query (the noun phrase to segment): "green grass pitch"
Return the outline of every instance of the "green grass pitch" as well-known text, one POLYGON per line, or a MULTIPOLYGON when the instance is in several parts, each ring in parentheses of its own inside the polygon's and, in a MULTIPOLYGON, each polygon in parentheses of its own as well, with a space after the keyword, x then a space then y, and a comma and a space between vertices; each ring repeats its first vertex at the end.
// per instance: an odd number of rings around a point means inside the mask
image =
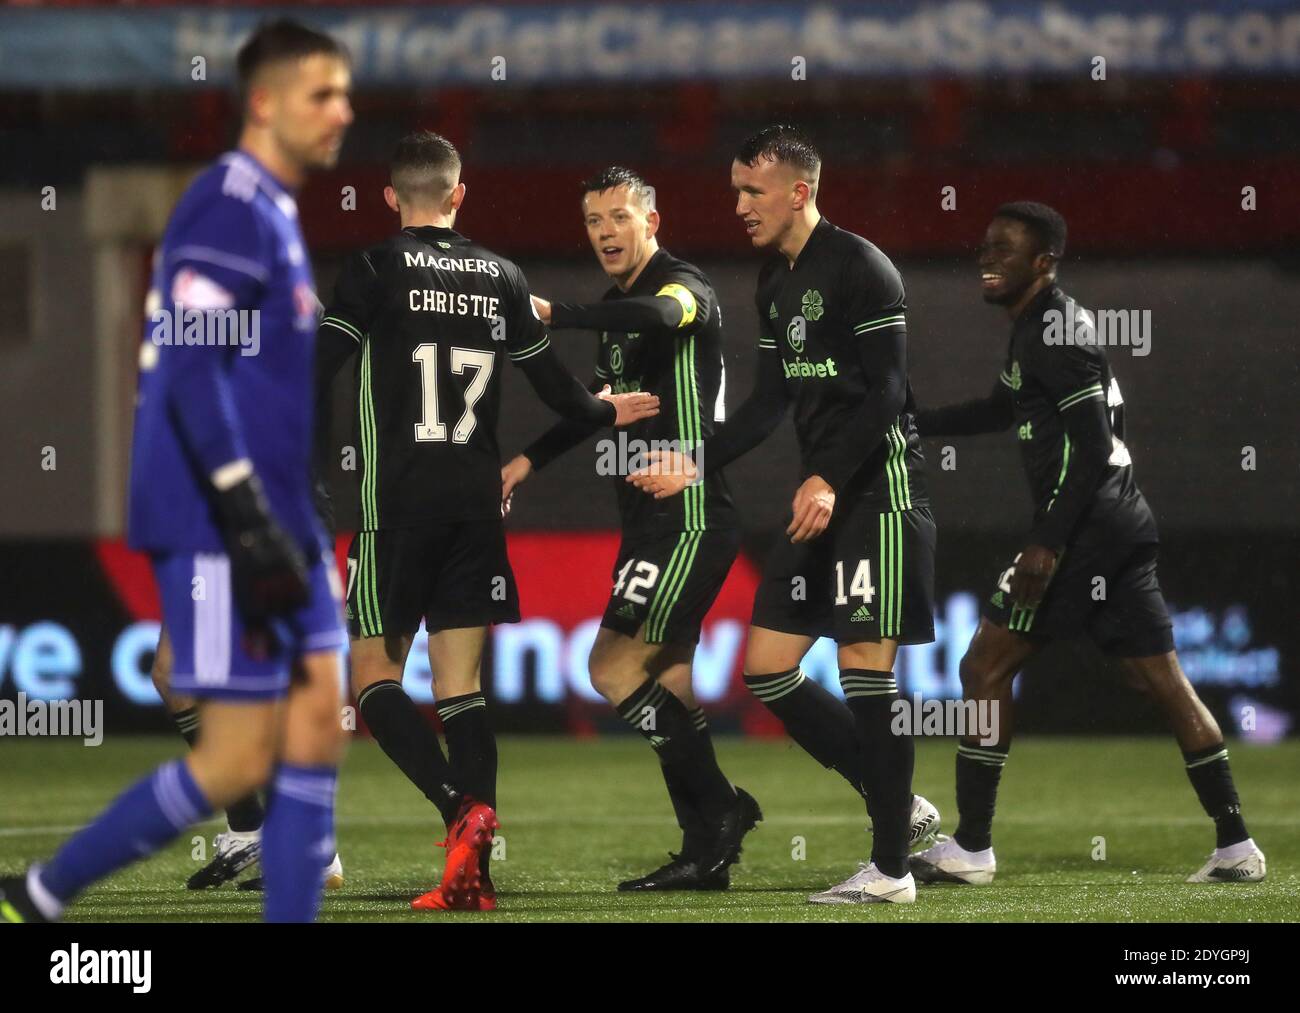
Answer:
MULTIPOLYGON (((1264 747, 1232 744, 1231 758, 1249 827, 1269 858, 1269 879, 1260 885, 1184 885, 1213 845, 1213 834, 1185 778, 1176 745, 1165 739, 1024 738, 1016 743, 1003 777, 995 839, 1000 871, 992 887, 922 886, 916 904, 822 908, 805 903, 808 895, 846 877, 870 851, 863 807, 842 781, 787 742, 719 737, 718 750, 724 770, 759 799, 767 818, 750 837, 728 893, 623 896, 613 890, 618 879, 656 867, 677 843, 677 832, 654 758, 644 743, 629 736, 597 739, 507 738, 500 742, 503 860, 493 865, 501 906, 494 915, 411 912, 407 901, 436 882, 441 827, 432 808, 368 739, 353 744, 341 775, 337 832, 347 884, 325 898, 323 920, 412 921, 475 919, 497 921, 1287 921, 1300 919, 1300 805, 1296 790, 1300 741, 1264 747)), ((178 751, 175 738, 112 739, 92 750, 69 742, 9 740, 0 745, 0 871, 11 872, 48 853, 131 780, 178 751)), ((261 899, 232 889, 190 894, 182 883, 197 866, 191 855, 193 836, 214 834, 223 825, 213 820, 150 860, 123 871, 85 894, 69 917, 89 921, 229 921, 257 919, 261 899)), ((918 740, 915 788, 940 807, 947 832, 955 825, 952 741, 918 740)))

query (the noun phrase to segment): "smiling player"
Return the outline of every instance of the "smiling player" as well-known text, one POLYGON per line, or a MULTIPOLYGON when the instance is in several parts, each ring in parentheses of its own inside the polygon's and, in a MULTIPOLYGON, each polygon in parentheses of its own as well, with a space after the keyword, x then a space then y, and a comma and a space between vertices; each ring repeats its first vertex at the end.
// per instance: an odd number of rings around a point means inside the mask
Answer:
MULTIPOLYGON (((822 159, 810 141, 794 127, 774 125, 746 140, 731 167, 737 212, 755 248, 770 254, 759 274, 756 302, 760 323, 757 376, 752 396, 705 446, 704 468, 717 469, 756 446, 772 432, 791 404, 800 451, 800 477, 786 534, 766 561, 747 643, 744 681, 804 749, 864 793, 875 829, 871 860, 845 881, 809 899, 816 903, 912 902, 916 887, 906 864, 909 845, 935 829, 939 814, 924 800, 912 795, 913 744, 910 735, 891 732, 891 706, 899 695, 892 671, 899 644, 932 642, 934 524, 929 512, 906 366, 905 296, 902 279, 888 258, 867 240, 831 225, 816 208, 822 159), (821 635, 835 637, 846 705, 803 675, 799 662, 821 635)), ((645 470, 628 479, 657 498, 678 494, 688 482, 680 466, 661 475, 645 470)))
POLYGON ((390 758, 437 808, 447 827, 447 856, 440 885, 412 903, 417 909, 493 910, 497 893, 486 868, 496 825, 497 748, 480 682, 481 662, 491 625, 519 621, 518 598, 508 556, 501 507, 500 457, 497 434, 507 364, 519 368, 549 408, 595 427, 628 425, 656 414, 659 401, 648 392, 590 393, 560 365, 518 266, 454 229, 466 192, 460 155, 445 137, 419 130, 399 140, 384 200, 401 221, 401 231, 347 261, 321 326, 317 379, 322 392, 344 362, 354 358, 359 397, 354 423, 360 453, 361 525, 349 549, 347 606, 354 691, 367 726, 390 758), (428 632, 428 654, 449 754, 444 757, 434 730, 402 687, 403 667, 422 619, 428 632))
MULTIPOLYGON (((711 470, 706 481, 690 486, 678 500, 655 502, 621 481, 616 484, 623 536, 612 574, 613 588, 588 662, 593 685, 655 749, 683 837, 680 851, 658 870, 620 884, 620 891, 725 889, 744 836, 762 817, 751 795, 733 787, 718 767, 704 713, 692 694, 691 667, 703 620, 719 593, 738 551, 740 536, 732 495, 720 470, 711 470)), ((710 437, 724 414, 725 373, 721 353, 721 312, 711 283, 701 271, 658 246, 659 216, 652 189, 632 170, 611 166, 584 184, 583 215, 592 249, 613 284, 599 303, 573 304, 533 300, 551 325, 599 331, 593 389, 608 382, 618 390, 643 390, 659 395, 661 413, 628 429, 629 440, 670 443, 689 453, 710 437)), ((504 501, 531 474, 587 438, 595 428, 561 421, 502 469, 504 501)))
POLYGON ((964 435, 1017 429, 1022 459, 1036 502, 1035 521, 1022 549, 999 579, 960 667, 965 699, 997 702, 1001 740, 991 746, 966 738, 956 752, 956 786, 960 821, 954 836, 911 858, 917 878, 987 885, 997 871, 990 834, 997 790, 1010 745, 1014 676, 1050 641, 1085 633, 1106 653, 1116 657, 1164 709, 1182 749, 1188 778, 1216 828, 1216 850, 1189 882, 1261 880, 1265 875, 1265 857, 1246 832, 1220 728, 1181 670, 1156 572, 1158 537, 1154 518, 1135 481, 1125 438, 1125 404, 1102 347, 1093 341, 1094 321, 1056 285, 1057 266, 1065 251, 1066 222, 1054 209, 1031 201, 1001 206, 988 228, 978 256, 984 302, 1004 307, 1013 324, 1005 367, 988 398, 919 413, 918 425, 923 435, 964 435), (1044 338, 1052 313, 1057 321, 1074 319, 1078 344, 1051 344, 1044 338))

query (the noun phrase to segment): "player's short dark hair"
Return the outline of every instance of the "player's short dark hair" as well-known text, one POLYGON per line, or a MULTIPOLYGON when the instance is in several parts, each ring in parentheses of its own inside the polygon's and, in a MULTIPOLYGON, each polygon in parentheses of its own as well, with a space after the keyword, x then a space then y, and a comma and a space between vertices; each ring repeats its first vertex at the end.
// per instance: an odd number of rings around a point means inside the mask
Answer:
POLYGON ((623 186, 627 187, 630 196, 647 212, 655 210, 655 191, 637 171, 621 166, 609 166, 582 182, 582 194, 601 193, 623 186))
POLYGON ((398 142, 391 161, 391 184, 401 200, 413 204, 426 205, 439 203, 458 183, 462 165, 459 153, 452 143, 440 135, 428 130, 418 130, 404 135, 398 142))
POLYGON ((734 159, 753 168, 761 158, 791 165, 808 176, 815 192, 821 165, 821 154, 813 142, 800 128, 787 124, 778 124, 765 127, 745 139, 734 159))
POLYGON ((236 61, 237 77, 241 99, 246 100, 253 81, 261 70, 270 65, 320 54, 335 56, 346 61, 351 61, 346 48, 332 37, 287 18, 282 18, 262 22, 239 49, 236 61))
POLYGON ((1064 217, 1051 207, 1041 203, 1029 201, 1017 201, 1004 204, 998 208, 995 217, 1007 218, 1023 223, 1036 238, 1039 253, 1046 252, 1059 259, 1064 255, 1067 236, 1067 227, 1064 217))

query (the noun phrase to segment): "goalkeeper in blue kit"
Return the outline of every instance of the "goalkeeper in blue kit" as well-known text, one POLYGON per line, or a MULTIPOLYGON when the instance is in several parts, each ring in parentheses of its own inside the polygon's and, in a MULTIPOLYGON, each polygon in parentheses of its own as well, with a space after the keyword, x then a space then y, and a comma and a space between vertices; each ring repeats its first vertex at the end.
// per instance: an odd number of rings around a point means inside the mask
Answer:
POLYGON ((333 811, 337 767, 342 753, 340 651, 345 643, 338 576, 314 509, 310 468, 313 439, 313 373, 318 306, 293 195, 310 170, 334 165, 351 116, 349 59, 335 40, 291 22, 278 20, 260 27, 241 49, 237 61, 245 115, 238 147, 198 176, 174 209, 155 259, 140 364, 130 482, 129 543, 150 555, 173 653, 172 690, 201 700, 202 731, 187 758, 166 763, 128 789, 49 860, 0 883, 0 920, 53 921, 78 894, 113 871, 161 849, 189 826, 265 785, 269 799, 261 840, 267 920, 311 921, 319 908, 323 869, 334 854, 333 811))

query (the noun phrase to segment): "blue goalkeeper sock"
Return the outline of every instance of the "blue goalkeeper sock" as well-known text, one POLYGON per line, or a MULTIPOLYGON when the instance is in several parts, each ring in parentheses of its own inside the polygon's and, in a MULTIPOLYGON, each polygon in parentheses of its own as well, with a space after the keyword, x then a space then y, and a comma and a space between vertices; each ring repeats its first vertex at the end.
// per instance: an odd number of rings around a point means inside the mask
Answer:
POLYGON ((66 842, 49 863, 41 868, 38 881, 58 904, 64 905, 88 886, 112 872, 159 850, 189 826, 211 815, 212 808, 183 761, 177 760, 162 766, 120 795, 97 819, 66 842))
POLYGON ((261 859, 265 888, 265 919, 269 922, 312 922, 320 905, 325 868, 335 856, 334 823, 334 803, 336 784, 336 768, 328 766, 303 766, 281 763, 277 768, 271 787, 266 819, 263 825, 261 859))

